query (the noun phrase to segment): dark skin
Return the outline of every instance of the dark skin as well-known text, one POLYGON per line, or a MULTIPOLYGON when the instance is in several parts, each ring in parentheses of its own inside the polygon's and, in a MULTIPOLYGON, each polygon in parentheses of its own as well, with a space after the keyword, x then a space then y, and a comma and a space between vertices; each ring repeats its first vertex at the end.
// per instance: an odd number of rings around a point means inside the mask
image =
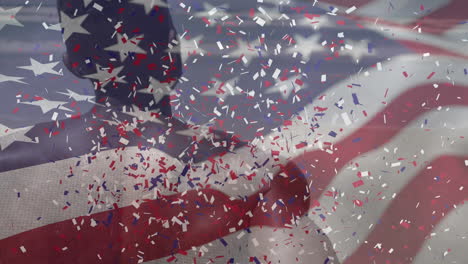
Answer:
POLYGON ((2 152, 0 171, 12 169, 12 165, 24 167, 49 161, 69 158, 74 155, 97 151, 96 146, 99 141, 101 149, 125 146, 118 142, 123 137, 129 141, 128 146, 164 148, 169 155, 178 157, 182 151, 192 148, 194 140, 200 144, 196 154, 189 152, 181 159, 197 161, 225 152, 231 144, 241 145, 236 135, 226 135, 221 128, 210 127, 215 139, 228 142, 224 147, 215 147, 210 140, 204 139, 195 131, 192 136, 180 135, 174 132, 198 128, 183 122, 172 115, 169 96, 165 96, 157 102, 151 93, 138 93, 149 86, 150 77, 165 86, 175 87, 177 78, 181 75, 180 55, 175 47, 168 53, 168 46, 177 36, 168 9, 162 8, 147 16, 135 16, 145 11, 142 6, 125 4, 120 5, 110 4, 105 7, 104 15, 90 6, 84 8, 81 1, 58 0, 57 4, 60 16, 74 17, 75 10, 79 10, 75 16, 88 15, 82 26, 92 34, 72 34, 65 42, 67 51, 63 56, 63 61, 69 71, 82 80, 88 79, 95 88, 96 98, 92 111, 81 114, 79 108, 75 108, 74 118, 53 122, 38 124, 28 132, 27 136, 39 139, 40 145, 17 142, 19 146, 13 154, 7 149, 2 152), (115 44, 116 39, 110 36, 117 33, 128 36, 128 40, 136 38, 140 39, 140 45, 148 54, 130 54, 121 62, 118 53, 104 50, 105 47, 115 44), (112 78, 99 80, 87 77, 95 73, 97 68, 107 68, 112 78), (123 107, 132 112, 140 110, 149 112, 149 117, 133 116, 122 111, 123 107), (176 142, 178 144, 160 144, 157 139, 161 135, 166 135, 165 143, 176 142), (102 137, 98 131, 104 127, 107 136, 102 137), (114 30, 116 21, 123 21, 122 26, 114 30), (159 23, 158 30, 154 30, 153 23, 159 23), (124 75, 125 83, 116 80, 124 75), (123 70, 119 74, 115 69, 123 66, 123 70), (155 138, 154 142, 148 142, 151 138, 155 138), (136 127, 140 132, 134 133, 136 127), (19 162, 17 156, 23 157, 19 162), (37 158, 26 158, 31 155, 37 158), (68 148, 74 149, 73 154, 68 148))
MULTIPOLYGON (((74 6, 76 1, 58 0, 58 9, 72 18, 76 8, 80 10, 77 16, 88 14, 90 18, 82 25, 92 33, 87 40, 79 39, 76 33, 66 41, 67 52, 64 56, 64 62, 68 69, 79 78, 85 79, 99 67, 109 68, 111 72, 124 64, 129 63, 121 74, 125 76, 126 83, 121 83, 114 80, 104 80, 89 79, 96 88, 96 104, 91 112, 85 113, 78 117, 61 121, 39 124, 30 131, 29 135, 39 136, 40 145, 22 144, 13 154, 8 149, 2 152, 0 171, 9 171, 9 164, 24 162, 23 167, 44 163, 50 160, 66 159, 75 156, 79 150, 83 153, 97 151, 96 142, 100 143, 101 148, 108 148, 122 147, 121 138, 126 138, 129 142, 126 146, 137 146, 141 148, 163 149, 170 156, 177 157, 185 150, 186 154, 181 159, 188 162, 196 162, 228 152, 246 143, 239 140, 239 136, 226 134, 219 128, 214 127, 211 131, 214 135, 215 141, 227 141, 226 146, 216 147, 207 139, 180 135, 174 132, 193 127, 172 116, 169 96, 164 97, 161 101, 150 103, 154 99, 152 95, 138 93, 134 96, 127 96, 147 87, 149 78, 153 77, 162 83, 174 84, 181 75, 180 57, 177 52, 171 52, 170 56, 166 51, 171 40, 177 35, 171 21, 169 11, 163 8, 156 10, 155 16, 143 17, 147 22, 124 16, 136 12, 141 12, 142 7, 128 6, 121 7, 109 5, 105 7, 107 14, 99 14, 91 7, 86 8, 74 6), (114 25, 105 22, 109 17, 116 21, 127 18, 117 32, 128 35, 129 39, 141 36, 140 47, 150 47, 152 43, 158 43, 156 53, 143 57, 132 53, 127 59, 134 63, 116 61, 117 55, 105 51, 101 48, 114 44, 115 40, 99 32, 107 32, 107 27, 114 25), (163 123, 137 118, 136 124, 133 116, 121 111, 123 106, 132 107, 153 113, 153 117, 159 119, 163 123), (156 138, 165 134, 165 143, 150 143, 147 139, 156 138), (159 21, 158 31, 152 30, 155 18, 159 21), (193 150, 193 141, 198 141, 198 150, 193 150), (100 133, 101 128, 107 132, 104 136, 100 133), (81 44, 78 53, 76 44, 81 44), (75 150, 72 155, 69 147, 75 150), (17 160, 20 155, 22 161, 17 160)), ((294 177, 290 179, 278 179, 264 189, 264 197, 270 199, 270 203, 279 199, 286 200, 295 195, 306 196, 303 186, 307 185, 306 181, 294 177), (301 191, 291 192, 296 189, 301 191)), ((234 201, 233 206, 244 212, 248 209, 258 216, 252 220, 243 214, 239 215, 238 219, 244 219, 244 226, 255 225, 261 226, 266 225, 278 226, 278 223, 267 223, 257 202, 258 197, 254 195, 245 201, 234 201)), ((306 260, 321 262, 328 256, 337 257, 330 251, 326 252, 321 250, 323 242, 330 244, 326 236, 310 236, 301 243, 307 247, 316 249, 317 253, 306 260)), ((191 245, 186 241, 195 241, 196 246, 209 242, 203 235, 212 227, 195 221, 192 227, 191 237, 185 237, 182 232, 178 238, 181 244, 188 249, 191 245)), ((290 257, 295 256, 300 248, 287 247, 277 256, 270 257, 275 262, 288 262, 290 257)), ((223 218, 222 204, 231 202, 224 196, 225 203, 221 194, 216 193, 219 197, 217 207, 213 210, 223 218)), ((296 204, 297 208, 293 210, 297 215, 303 215, 308 207, 308 200, 296 204)), ((264 242, 261 248, 252 250, 251 254, 262 255, 269 255, 269 247, 264 242)), ((259 233, 258 239, 271 237, 271 233, 259 233)), ((225 225, 220 225, 220 234, 226 235, 225 225)), ((290 218, 289 212, 277 217, 290 218)), ((216 192, 207 188, 206 193, 211 194, 216 192)), ((152 207, 150 202, 143 207, 152 207)), ((130 214, 125 211, 122 215, 130 214)))

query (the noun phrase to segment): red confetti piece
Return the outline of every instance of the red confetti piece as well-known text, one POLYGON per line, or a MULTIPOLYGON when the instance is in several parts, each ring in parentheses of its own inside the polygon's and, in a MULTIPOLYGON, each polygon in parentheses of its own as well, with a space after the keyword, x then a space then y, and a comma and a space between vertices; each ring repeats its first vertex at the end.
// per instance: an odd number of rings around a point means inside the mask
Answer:
POLYGON ((360 180, 353 182, 354 189, 355 188, 356 188, 361 186, 365 183, 361 180, 360 180))

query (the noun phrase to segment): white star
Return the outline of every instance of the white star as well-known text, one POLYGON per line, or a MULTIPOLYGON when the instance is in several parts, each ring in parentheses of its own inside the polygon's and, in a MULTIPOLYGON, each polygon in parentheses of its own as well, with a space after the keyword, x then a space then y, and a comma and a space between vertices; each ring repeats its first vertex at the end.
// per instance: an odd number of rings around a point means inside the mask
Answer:
POLYGON ((148 111, 144 111, 140 110, 138 106, 132 105, 132 107, 133 111, 129 112, 124 112, 129 115, 135 117, 139 120, 137 121, 143 121, 143 123, 150 122, 160 124, 164 124, 164 122, 156 116, 160 115, 159 112, 148 111))
POLYGON ((56 92, 60 94, 66 95, 74 100, 78 102, 79 101, 85 101, 94 102, 94 96, 82 95, 75 92, 69 89, 67 89, 67 92, 56 92))
POLYGON ((94 0, 83 0, 83 4, 85 8, 86 7, 94 0))
POLYGON ((224 21, 228 18, 230 17, 229 13, 224 10, 228 8, 227 7, 226 5, 218 7, 216 7, 208 3, 205 2, 203 3, 204 7, 204 11, 196 12, 194 15, 199 18, 207 18, 210 23, 206 26, 211 26, 215 25, 216 20, 219 20, 224 21))
POLYGON ((281 95, 285 100, 289 98, 290 95, 293 90, 296 92, 301 88, 296 87, 292 82, 290 82, 284 81, 286 82, 277 81, 273 86, 269 87, 265 90, 265 93, 269 94, 276 93, 281 93, 281 95))
POLYGON ((173 83, 174 82, 168 83, 162 83, 158 80, 150 76, 149 80, 149 84, 147 88, 136 91, 139 93, 149 94, 153 94, 156 103, 157 103, 162 100, 163 96, 170 95, 172 90, 171 87, 173 83))
POLYGON ((0 83, 10 81, 24 84, 28 84, 27 83, 22 81, 20 80, 25 78, 23 77, 8 76, 6 75, 0 74, 0 83))
POLYGON ((329 17, 328 15, 323 14, 319 16, 315 16, 311 18, 304 16, 301 18, 297 20, 296 25, 298 26, 311 27, 316 30, 321 28, 328 27, 333 27, 332 21, 329 17))
POLYGON ((37 61, 30 57, 30 61, 31 65, 27 66, 20 66, 16 67, 19 68, 33 71, 34 75, 36 76, 40 75, 44 73, 56 74, 57 75, 62 75, 62 74, 52 69, 59 63, 59 61, 50 63, 45 63, 43 64, 37 61))
POLYGON ((259 10, 259 15, 261 16, 269 23, 274 20, 276 20, 281 17, 282 13, 280 12, 278 3, 274 3, 272 7, 259 6, 257 9, 258 12, 259 10))
POLYGON ((30 102, 21 102, 22 104, 26 104, 31 105, 38 106, 40 107, 43 114, 44 114, 54 109, 69 111, 73 111, 72 110, 62 106, 63 104, 67 104, 69 102, 57 101, 53 101, 45 99, 40 99, 42 100, 37 100, 30 102))
POLYGON ((349 40, 345 40, 345 45, 343 50, 344 52, 345 50, 344 55, 348 55, 352 57, 357 63, 363 57, 367 55, 368 56, 370 55, 368 51, 368 42, 367 40, 355 41, 349 40))
POLYGON ((194 125, 188 124, 189 128, 184 130, 176 131, 176 134, 184 136, 192 137, 195 136, 197 140, 197 141, 205 139, 212 139, 213 137, 214 136, 209 133, 209 124, 199 125, 194 125))
MULTIPOLYGON (((195 54, 195 53, 199 54, 203 54, 207 53, 200 45, 200 41, 202 40, 203 36, 204 35, 200 35, 195 37, 191 37, 187 40, 184 33, 180 38, 180 42, 174 52, 180 53, 182 62, 182 64, 185 64, 189 56, 195 54)), ((171 50, 169 49, 165 52, 170 52, 171 50)))
POLYGON ((216 96, 224 101, 227 96, 232 96, 241 94, 244 92, 241 88, 236 85, 239 78, 239 76, 236 76, 224 82, 213 78, 212 81, 216 81, 216 83, 212 84, 212 88, 205 92, 203 92, 203 95, 216 96), (224 86, 220 87, 222 83, 223 85, 224 86))
POLYGON ((132 124, 127 121, 125 121, 123 122, 114 117, 111 118, 114 120, 103 120, 106 124, 117 127, 123 128, 124 131, 129 132, 134 130, 137 126, 136 124, 132 124))
POLYGON ((237 41, 237 48, 232 52, 229 54, 234 58, 238 58, 242 57, 242 59, 241 59, 245 66, 248 66, 250 63, 254 58, 258 58, 259 54, 258 53, 259 49, 255 48, 260 45, 260 41, 258 39, 253 43, 248 43, 241 39, 237 41))
POLYGON ((132 0, 131 2, 135 4, 142 5, 144 6, 146 14, 150 13, 150 12, 154 7, 155 6, 168 8, 168 4, 165 1, 161 0, 132 0))
POLYGON ((61 31, 61 25, 60 23, 56 24, 47 25, 46 21, 45 23, 44 21, 44 26, 46 29, 47 30, 61 31))
POLYGON ((32 128, 32 126, 14 129, 9 128, 4 125, 0 124, 0 150, 4 150, 15 141, 29 142, 33 141, 28 137, 24 135, 32 128))
POLYGON ((18 7, 6 10, 1 7, 0 8, 0 30, 2 30, 5 25, 10 25, 23 27, 23 26, 15 17, 22 7, 21 5, 20 7, 18 7))
POLYGON ((294 39, 296 42, 293 47, 288 48, 287 53, 299 52, 302 56, 303 61, 308 61, 313 53, 323 51, 324 47, 319 43, 318 42, 320 39, 320 34, 314 34, 310 37, 304 37, 300 35, 296 35, 295 34, 294 39))
POLYGON ((87 75, 83 76, 86 78, 90 78, 96 80, 97 80, 103 84, 109 81, 117 82, 122 83, 128 83, 124 80, 125 76, 118 76, 119 73, 123 70, 124 66, 122 66, 115 68, 114 68, 110 73, 108 68, 103 68, 100 66, 98 64, 96 68, 97 72, 92 74, 87 75))
POLYGON ((123 62, 128 56, 131 53, 146 54, 147 52, 138 46, 139 43, 143 37, 144 36, 140 36, 129 39, 127 37, 120 34, 117 34, 117 44, 115 44, 104 49, 106 50, 115 51, 115 52, 119 52, 120 56, 120 61, 123 62))
POLYGON ((62 34, 64 42, 66 42, 71 35, 75 33, 87 34, 91 34, 86 30, 81 25, 88 15, 83 15, 78 17, 72 18, 71 18, 63 12, 60 12, 61 16, 61 20, 60 22, 63 29, 63 33, 62 34))

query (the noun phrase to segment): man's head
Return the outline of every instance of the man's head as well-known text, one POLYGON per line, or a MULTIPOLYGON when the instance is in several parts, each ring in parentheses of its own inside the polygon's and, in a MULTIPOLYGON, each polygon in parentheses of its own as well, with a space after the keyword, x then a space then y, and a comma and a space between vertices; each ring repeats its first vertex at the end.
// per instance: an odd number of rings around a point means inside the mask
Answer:
POLYGON ((137 104, 139 107, 160 108, 166 113, 170 108, 167 98, 168 93, 181 73, 181 65, 176 32, 172 23, 167 3, 160 0, 85 0, 81 1, 69 0, 58 0, 58 8, 66 50, 64 61, 68 69, 80 78, 89 78, 95 85, 97 96, 97 101, 108 101, 114 104, 125 105, 137 104))

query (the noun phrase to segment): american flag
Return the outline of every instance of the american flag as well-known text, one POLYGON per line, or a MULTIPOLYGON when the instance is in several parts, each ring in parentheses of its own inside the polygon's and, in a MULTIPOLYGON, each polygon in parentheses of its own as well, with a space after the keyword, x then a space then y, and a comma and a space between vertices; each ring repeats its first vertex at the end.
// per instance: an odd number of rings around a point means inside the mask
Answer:
POLYGON ((0 89, 2 93, 0 112, 0 172, 1 176, 0 263, 363 263, 465 263, 467 207, 462 205, 468 196, 465 189, 468 160, 465 142, 465 88, 468 72, 466 46, 467 1, 461 0, 332 0, 322 1, 240 0, 236 1, 92 0, 27 1, 3 0, 0 4, 0 89))

